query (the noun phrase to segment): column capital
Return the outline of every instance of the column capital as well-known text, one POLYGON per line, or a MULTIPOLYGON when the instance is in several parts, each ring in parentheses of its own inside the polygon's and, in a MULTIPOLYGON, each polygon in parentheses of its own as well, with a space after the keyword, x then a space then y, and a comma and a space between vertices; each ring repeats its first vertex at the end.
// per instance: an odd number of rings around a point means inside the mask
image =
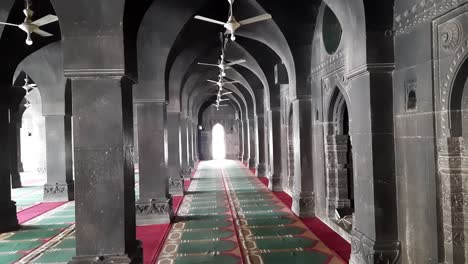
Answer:
POLYGON ((126 73, 125 69, 120 69, 64 69, 64 76, 72 80, 79 79, 88 79, 103 78, 130 80, 133 84, 138 83, 133 77, 126 73))
POLYGON ((161 104, 168 105, 168 101, 165 99, 133 99, 133 104, 161 104))

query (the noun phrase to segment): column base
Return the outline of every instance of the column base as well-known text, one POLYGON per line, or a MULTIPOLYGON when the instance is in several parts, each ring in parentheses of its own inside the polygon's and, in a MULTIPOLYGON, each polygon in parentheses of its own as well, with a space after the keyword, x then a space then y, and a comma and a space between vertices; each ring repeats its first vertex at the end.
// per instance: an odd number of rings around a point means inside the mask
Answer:
POLYGON ((44 186, 44 201, 49 202, 74 201, 74 182, 70 182, 72 183, 53 183, 55 184, 46 183, 44 186))
POLYGON ((184 179, 180 177, 177 177, 173 178, 169 178, 169 194, 176 196, 183 196, 184 194, 184 179))
POLYGON ((183 168, 181 171, 181 177, 187 180, 190 180, 191 178, 191 168, 183 168))
POLYGON ((259 177, 265 177, 266 175, 266 167, 265 163, 258 163, 256 166, 256 175, 254 176, 259 177))
POLYGON ((270 178, 269 179, 269 183, 268 187, 271 191, 276 192, 281 192, 283 191, 282 182, 282 178, 280 176, 276 176, 274 175, 270 178))
POLYGON ((256 165, 257 165, 255 160, 254 159, 250 159, 248 163, 249 170, 250 169, 256 169, 256 165))
POLYGON ((170 223, 174 216, 172 198, 162 198, 160 199, 140 200, 136 202, 136 222, 137 226, 141 226, 170 223))
POLYGON ((18 172, 21 172, 19 173, 24 172, 24 167, 22 162, 18 162, 18 166, 17 164, 18 168, 18 172))
POLYGON ((11 173, 11 188, 15 189, 16 188, 21 188, 22 186, 21 178, 19 172, 14 172, 16 173, 11 173))
POLYGON ((366 236, 358 230, 354 229, 353 228, 351 240, 352 252, 349 264, 356 264, 365 263, 369 264, 376 263, 399 263, 400 253, 401 247, 399 241, 374 241, 366 236))
POLYGON ((249 158, 245 156, 242 158, 242 163, 244 163, 247 167, 249 163, 249 158))
POLYGON ((0 233, 14 231, 14 230, 18 230, 20 227, 18 223, 16 209, 16 204, 14 201, 10 201, 5 203, 0 204, 0 212, 2 212, 0 215, 0 233))
POLYGON ((93 256, 77 256, 73 257, 71 261, 68 262, 68 264, 138 264, 143 263, 143 250, 140 241, 137 241, 137 247, 133 256, 129 256, 128 254, 120 255, 93 256))
POLYGON ((312 193, 299 193, 301 194, 294 193, 292 198, 292 211, 299 217, 315 217, 315 199, 313 191, 312 193))

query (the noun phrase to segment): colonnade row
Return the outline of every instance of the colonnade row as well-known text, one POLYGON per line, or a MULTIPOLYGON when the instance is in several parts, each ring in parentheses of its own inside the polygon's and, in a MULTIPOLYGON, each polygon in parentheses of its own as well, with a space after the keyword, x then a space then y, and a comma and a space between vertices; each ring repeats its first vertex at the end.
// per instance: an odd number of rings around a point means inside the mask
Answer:
MULTIPOLYGON (((183 195, 183 180, 190 178, 191 172, 198 160, 198 119, 179 112, 167 112, 167 101, 134 101, 132 97, 133 81, 125 76, 90 77, 85 78, 73 78, 72 115, 46 116, 47 165, 47 183, 44 187, 44 201, 76 200, 76 215, 77 261, 96 255, 118 256, 127 248, 137 249, 134 233, 136 225, 152 224, 168 222, 173 214, 171 195, 183 195), (135 201, 134 152, 134 133, 136 133, 138 154, 140 195, 135 201), (91 227, 96 232, 88 232, 91 227)), ((265 116, 258 114, 253 118, 241 117, 238 121, 241 127, 239 137, 241 144, 238 157, 260 176, 270 176, 270 189, 278 189, 281 181, 281 143, 276 140, 281 132, 280 109, 268 109, 265 116)), ((11 198, 11 176, 17 166, 11 163, 10 157, 17 155, 17 147, 12 144, 18 137, 12 130, 17 131, 18 120, 13 118, 14 108, 9 104, 2 104, 0 109, 1 143, 10 147, 1 150, 0 171, 0 233, 18 228, 15 203, 11 198)), ((292 103, 299 114, 293 118, 296 125, 302 122, 299 133, 308 133, 310 128, 309 113, 311 100, 297 100, 292 103)), ((295 161, 311 158, 308 142, 304 141, 298 145, 304 147, 295 152, 295 161)), ((295 211, 299 213, 308 206, 303 201, 307 196, 300 192, 294 197, 295 211)), ((296 170, 296 186, 306 187, 300 180, 300 169, 307 168, 308 164, 297 163, 296 170)))

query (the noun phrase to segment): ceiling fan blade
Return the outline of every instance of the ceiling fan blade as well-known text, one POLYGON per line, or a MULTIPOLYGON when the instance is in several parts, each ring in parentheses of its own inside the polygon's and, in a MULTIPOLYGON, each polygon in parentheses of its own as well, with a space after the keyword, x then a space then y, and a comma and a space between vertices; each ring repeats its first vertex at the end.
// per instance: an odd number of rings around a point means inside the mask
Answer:
POLYGON ((209 66, 219 67, 218 66, 217 64, 200 63, 198 63, 198 65, 209 66))
POLYGON ((31 23, 39 27, 45 25, 58 21, 58 17, 54 15, 49 14, 31 23))
POLYGON ((241 64, 246 62, 246 60, 242 59, 241 60, 237 60, 229 63, 226 65, 231 66, 241 64))
POLYGON ((206 80, 209 82, 213 83, 218 84, 218 82, 211 80, 206 80))
POLYGON ((229 101, 231 99, 220 99, 220 101, 229 101))
POLYGON ((20 25, 10 23, 2 22, 0 22, 0 24, 10 26, 14 26, 18 27, 20 25))
POLYGON ((221 94, 223 95, 228 95, 234 93, 232 92, 227 92, 225 93, 221 94))
POLYGON ((243 26, 244 25, 246 25, 258 22, 265 20, 272 19, 272 16, 269 14, 264 14, 262 15, 261 15, 247 19, 240 21, 239 24, 243 26))
POLYGON ((37 29, 33 31, 35 33, 43 37, 50 37, 54 35, 52 34, 47 32, 40 29, 37 29))
POLYGON ((211 23, 222 25, 224 26, 225 22, 223 22, 209 18, 197 15, 198 16, 193 17, 196 19, 211 23))

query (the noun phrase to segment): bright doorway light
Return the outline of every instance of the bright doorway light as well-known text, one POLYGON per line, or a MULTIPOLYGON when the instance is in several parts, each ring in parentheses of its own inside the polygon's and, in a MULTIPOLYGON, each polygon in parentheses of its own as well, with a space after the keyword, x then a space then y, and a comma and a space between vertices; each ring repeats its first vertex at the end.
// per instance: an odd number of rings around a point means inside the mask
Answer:
POLYGON ((225 144, 225 134, 224 127, 220 124, 218 123, 213 127, 212 132, 212 149, 213 159, 216 160, 220 160, 225 159, 226 155, 225 144))

